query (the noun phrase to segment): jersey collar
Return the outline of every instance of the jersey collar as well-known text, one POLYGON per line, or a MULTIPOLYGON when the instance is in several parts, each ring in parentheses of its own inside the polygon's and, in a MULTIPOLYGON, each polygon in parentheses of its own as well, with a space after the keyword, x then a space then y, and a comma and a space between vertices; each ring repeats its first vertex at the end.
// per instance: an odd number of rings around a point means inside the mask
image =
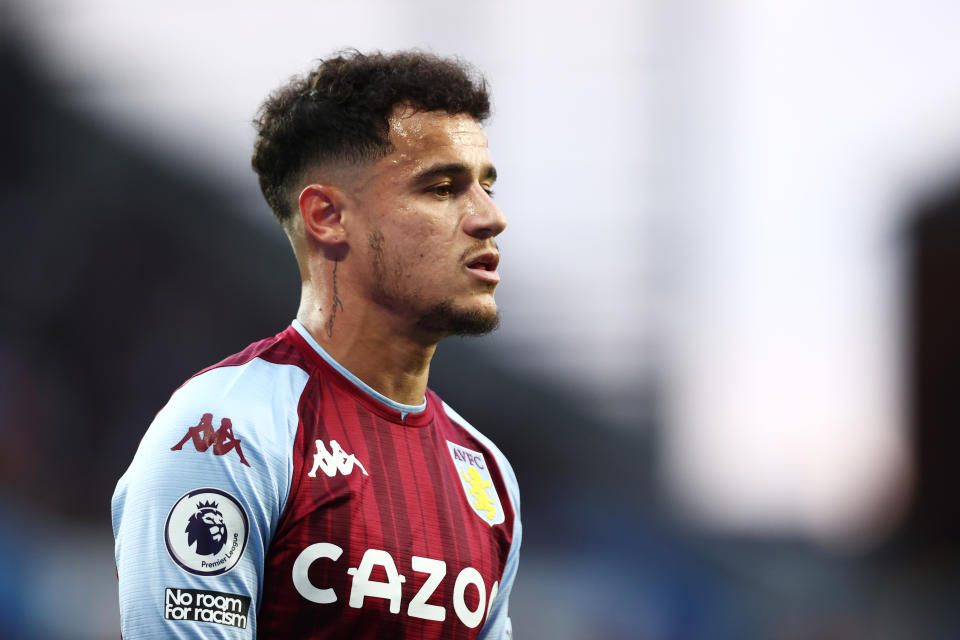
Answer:
POLYGON ((423 402, 417 405, 411 405, 399 403, 380 393, 365 383, 335 360, 330 354, 325 351, 307 330, 298 320, 294 319, 291 325, 304 340, 328 365, 365 394, 387 408, 400 413, 401 421, 406 421, 407 416, 419 414, 426 410, 427 400, 425 396, 423 402))

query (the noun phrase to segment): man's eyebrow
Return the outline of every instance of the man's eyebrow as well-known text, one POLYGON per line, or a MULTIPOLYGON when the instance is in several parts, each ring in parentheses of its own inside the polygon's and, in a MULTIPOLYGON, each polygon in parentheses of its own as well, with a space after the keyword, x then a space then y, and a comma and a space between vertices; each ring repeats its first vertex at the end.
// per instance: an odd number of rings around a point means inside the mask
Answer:
MULTIPOLYGON (((427 182, 440 177, 468 174, 472 173, 471 168, 462 163, 448 163, 427 168, 413 177, 418 182, 427 182)), ((481 179, 493 182, 497 177, 497 170, 492 164, 485 167, 482 174, 481 179)))

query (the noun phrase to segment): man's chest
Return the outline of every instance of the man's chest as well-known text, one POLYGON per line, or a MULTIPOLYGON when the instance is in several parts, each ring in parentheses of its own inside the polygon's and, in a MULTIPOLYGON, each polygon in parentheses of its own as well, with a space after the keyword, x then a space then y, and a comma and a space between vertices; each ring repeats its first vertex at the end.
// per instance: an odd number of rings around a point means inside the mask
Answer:
POLYGON ((396 424, 356 407, 337 407, 340 411, 318 410, 315 420, 304 421, 293 455, 293 478, 291 495, 268 555, 260 628, 297 634, 291 637, 332 637, 348 629, 353 637, 379 637, 474 638, 481 628, 497 591, 511 541, 512 514, 501 476, 490 453, 446 421, 438 420, 414 428, 396 424))

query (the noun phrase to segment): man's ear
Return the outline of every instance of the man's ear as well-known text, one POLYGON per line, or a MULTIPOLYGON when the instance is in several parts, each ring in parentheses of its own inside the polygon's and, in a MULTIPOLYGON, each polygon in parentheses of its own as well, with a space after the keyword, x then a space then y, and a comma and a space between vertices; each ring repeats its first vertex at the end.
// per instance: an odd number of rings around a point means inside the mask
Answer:
POLYGON ((298 200, 300 213, 307 237, 327 246, 339 245, 346 242, 346 234, 343 224, 344 195, 335 187, 317 184, 311 184, 303 189, 298 200))

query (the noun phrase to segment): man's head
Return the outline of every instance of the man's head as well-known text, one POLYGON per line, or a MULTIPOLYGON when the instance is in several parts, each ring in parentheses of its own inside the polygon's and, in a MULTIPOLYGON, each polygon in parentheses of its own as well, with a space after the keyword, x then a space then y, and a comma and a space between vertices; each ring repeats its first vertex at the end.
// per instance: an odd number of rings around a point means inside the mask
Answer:
POLYGON ((451 114, 466 114, 481 125, 490 115, 490 102, 485 81, 462 63, 420 52, 374 53, 344 52, 321 62, 311 73, 295 78, 272 94, 262 106, 255 123, 257 132, 252 163, 265 198, 280 222, 286 226, 296 209, 297 186, 305 171, 313 166, 344 167, 361 166, 387 155, 391 149, 389 118, 398 105, 409 105, 419 111, 439 111, 451 114))
MULTIPOLYGON (((350 53, 323 62, 314 71, 275 92, 261 109, 253 161, 266 199, 289 234, 305 275, 318 265, 331 269, 327 281, 339 276, 340 292, 346 286, 389 316, 416 328, 428 340, 450 334, 484 333, 495 327, 499 316, 492 296, 500 277, 495 273, 499 256, 493 239, 507 224, 489 195, 496 177, 481 124, 489 114, 489 100, 484 81, 459 62, 421 53, 404 52, 390 55, 350 53)), ((329 300, 330 308, 335 312, 338 300, 329 300)))

